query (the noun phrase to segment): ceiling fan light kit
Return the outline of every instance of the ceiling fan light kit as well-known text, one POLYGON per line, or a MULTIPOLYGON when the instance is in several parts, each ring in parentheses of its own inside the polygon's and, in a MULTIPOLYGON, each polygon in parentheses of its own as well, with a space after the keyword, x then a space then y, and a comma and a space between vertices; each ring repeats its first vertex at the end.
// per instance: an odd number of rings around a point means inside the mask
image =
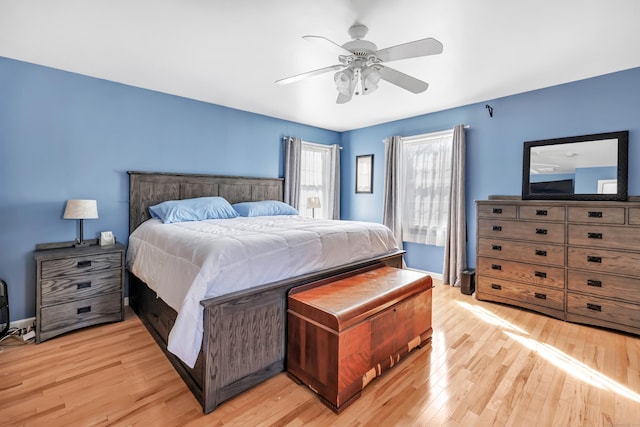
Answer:
POLYGON ((350 101, 353 95, 370 94, 377 90, 380 80, 386 81, 415 94, 423 92, 429 87, 427 83, 382 64, 382 63, 411 58, 438 54, 442 53, 443 47, 440 42, 432 38, 418 40, 379 50, 375 44, 364 39, 368 31, 367 27, 357 23, 349 29, 349 34, 353 39, 341 46, 324 37, 308 35, 302 38, 316 42, 320 42, 338 52, 338 64, 278 80, 276 83, 281 85, 296 82, 306 78, 334 71, 334 81, 339 95, 335 103, 342 104, 350 101))

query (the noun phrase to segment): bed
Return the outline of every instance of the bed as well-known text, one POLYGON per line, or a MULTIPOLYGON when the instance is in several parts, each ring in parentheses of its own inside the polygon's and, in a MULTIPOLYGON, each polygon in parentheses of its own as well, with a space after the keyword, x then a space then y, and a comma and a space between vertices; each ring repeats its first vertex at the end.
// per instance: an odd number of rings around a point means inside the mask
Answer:
MULTIPOLYGON (((176 321, 177 313, 141 279, 129 270, 129 298, 130 304, 201 405, 207 414, 223 402, 285 369, 286 339, 286 293, 293 287, 332 277, 339 277, 379 265, 402 267, 402 250, 390 252, 308 273, 260 284, 253 287, 202 300, 202 344, 192 368, 167 349, 169 335, 176 321)), ((129 171, 130 189, 130 234, 150 218, 148 208, 163 201, 208 196, 222 196, 231 203, 266 200, 283 200, 283 180, 276 178, 257 178, 191 174, 137 172, 129 171)))

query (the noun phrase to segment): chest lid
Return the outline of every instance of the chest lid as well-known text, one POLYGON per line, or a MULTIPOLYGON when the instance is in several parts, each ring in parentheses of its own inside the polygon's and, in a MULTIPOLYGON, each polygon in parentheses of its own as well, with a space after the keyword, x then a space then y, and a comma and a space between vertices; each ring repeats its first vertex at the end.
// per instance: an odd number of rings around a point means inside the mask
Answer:
POLYGON ((288 302, 289 311, 296 313, 335 331, 340 332, 393 305, 416 294, 432 289, 432 281, 430 276, 414 271, 389 267, 381 267, 336 280, 315 287, 307 285, 303 287, 292 289, 289 295, 288 302))

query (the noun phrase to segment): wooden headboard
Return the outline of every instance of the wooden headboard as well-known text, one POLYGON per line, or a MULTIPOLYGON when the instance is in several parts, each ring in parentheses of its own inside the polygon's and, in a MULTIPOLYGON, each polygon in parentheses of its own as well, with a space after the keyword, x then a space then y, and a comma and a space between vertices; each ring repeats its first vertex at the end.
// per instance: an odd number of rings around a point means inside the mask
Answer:
POLYGON ((232 203, 248 201, 273 200, 283 201, 284 182, 283 178, 260 178, 194 174, 145 172, 129 171, 130 192, 129 199, 129 229, 130 233, 150 217, 148 207, 164 201, 209 196, 220 196, 232 203))

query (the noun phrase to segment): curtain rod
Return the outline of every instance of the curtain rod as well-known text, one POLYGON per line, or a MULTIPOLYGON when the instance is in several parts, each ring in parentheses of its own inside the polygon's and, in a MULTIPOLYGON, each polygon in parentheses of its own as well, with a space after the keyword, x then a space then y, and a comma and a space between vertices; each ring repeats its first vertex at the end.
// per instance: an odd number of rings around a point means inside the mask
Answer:
MULTIPOLYGON (((433 134, 449 132, 453 132, 454 128, 449 128, 451 129, 447 129, 436 131, 424 132, 420 134, 401 136, 401 138, 410 139, 410 138, 422 136, 428 134, 433 134)), ((471 125, 463 125, 464 130, 465 129, 469 129, 471 125)))
MULTIPOLYGON (((314 145, 316 146, 325 148, 334 145, 338 145, 338 147, 341 151, 343 148, 343 147, 337 144, 328 144, 330 145, 317 143, 301 140, 303 142, 307 144, 314 145)), ((284 140, 289 137, 284 136, 284 137, 281 138, 284 140)))

